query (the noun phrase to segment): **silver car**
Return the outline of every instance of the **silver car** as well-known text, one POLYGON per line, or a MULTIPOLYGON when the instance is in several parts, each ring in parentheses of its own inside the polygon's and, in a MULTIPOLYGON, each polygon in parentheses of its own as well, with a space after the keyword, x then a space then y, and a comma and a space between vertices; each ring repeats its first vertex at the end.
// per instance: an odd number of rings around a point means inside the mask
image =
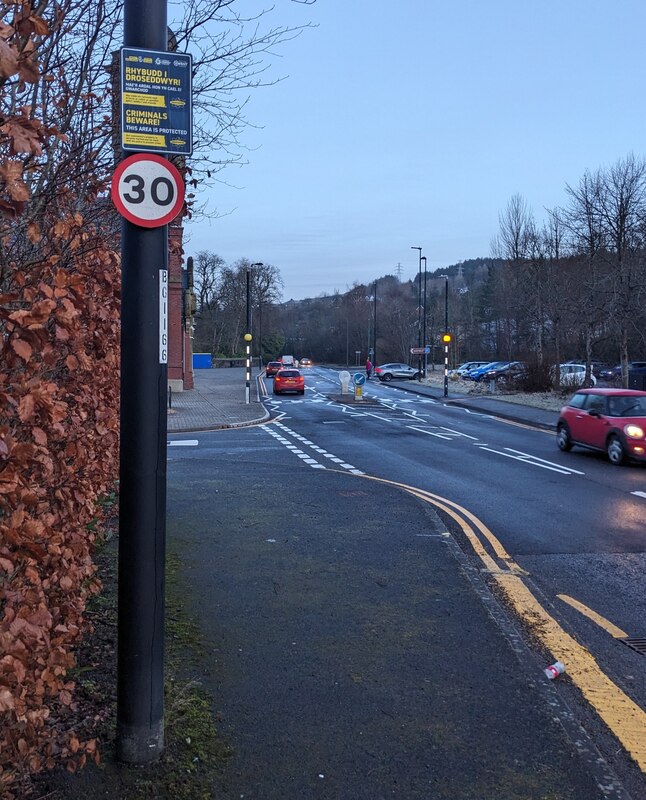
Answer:
POLYGON ((383 365, 377 366, 374 371, 380 381, 388 382, 393 379, 418 379, 420 375, 419 371, 412 367, 402 363, 389 363, 383 365))

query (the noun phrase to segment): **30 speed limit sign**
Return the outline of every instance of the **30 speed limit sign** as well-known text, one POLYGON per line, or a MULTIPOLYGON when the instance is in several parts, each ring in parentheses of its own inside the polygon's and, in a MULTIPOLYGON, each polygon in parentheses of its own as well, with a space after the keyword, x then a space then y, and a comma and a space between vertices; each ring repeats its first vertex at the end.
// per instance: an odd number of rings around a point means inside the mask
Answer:
POLYGON ((169 223, 175 218, 181 209, 184 201, 185 188, 181 175, 174 165, 161 156, 151 153, 134 154, 120 162, 114 173, 111 188, 111 197, 118 211, 129 221, 136 225, 148 228, 160 227, 169 223))

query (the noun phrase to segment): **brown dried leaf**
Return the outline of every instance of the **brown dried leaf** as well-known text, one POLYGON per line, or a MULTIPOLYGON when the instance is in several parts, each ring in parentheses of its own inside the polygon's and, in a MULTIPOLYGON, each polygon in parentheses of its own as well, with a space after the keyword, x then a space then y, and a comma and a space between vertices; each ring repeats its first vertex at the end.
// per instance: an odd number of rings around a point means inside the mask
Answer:
POLYGON ((18 54, 4 39, 0 39, 0 77, 4 78, 8 78, 14 75, 18 72, 18 54))
MULTIPOLYGON (((5 182, 7 192, 13 201, 25 201, 29 199, 30 195, 28 188, 22 179, 23 170, 23 166, 22 162, 16 161, 7 161, 0 166, 0 176, 5 182)), ((4 124, 3 129, 8 127, 4 124)))
POLYGON ((31 394, 27 394, 20 399, 18 410, 18 414, 22 422, 27 422, 34 418, 35 412, 35 397, 31 394))
POLYGON ((36 244, 41 241, 42 237, 39 226, 37 222, 30 222, 27 227, 27 234, 29 239, 32 243, 36 244))
POLYGON ((15 707, 15 699, 9 689, 5 687, 0 687, 0 712, 5 711, 12 711, 15 707))
POLYGON ((11 338, 11 344, 12 348, 20 358, 21 358, 27 363, 31 359, 33 352, 32 348, 25 340, 21 339, 11 338))

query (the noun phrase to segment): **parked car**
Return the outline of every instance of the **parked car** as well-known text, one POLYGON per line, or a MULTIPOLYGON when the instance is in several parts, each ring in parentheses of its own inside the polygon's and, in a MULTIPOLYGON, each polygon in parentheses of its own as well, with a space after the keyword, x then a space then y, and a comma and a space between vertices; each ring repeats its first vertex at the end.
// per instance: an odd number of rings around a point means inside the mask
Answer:
POLYGON ((478 368, 473 369, 467 373, 466 378, 478 382, 483 379, 483 377, 487 372, 498 369, 510 363, 507 361, 492 361, 478 368))
POLYGON ((296 369, 291 368, 287 369, 282 368, 276 373, 274 379, 273 394, 281 394, 285 392, 294 392, 303 395, 305 391, 305 387, 304 378, 300 372, 296 369))
MULTIPOLYGON (((606 381, 621 380, 621 363, 611 368, 601 370, 599 377, 606 381)), ((628 370, 646 368, 646 361, 632 361, 628 363, 628 370)))
POLYGON ((449 370, 449 375, 456 375, 459 377, 465 377, 474 369, 481 367, 491 362, 477 361, 470 361, 464 363, 457 368, 453 370, 449 370))
POLYGON ((274 377, 277 372, 284 367, 280 361, 272 361, 268 362, 265 368, 265 374, 267 378, 274 377))
MULTIPOLYGON (((585 364, 571 363, 564 363, 559 365, 560 375, 560 385, 564 387, 576 388, 583 385, 585 381, 586 369, 585 364)), ((597 380, 593 372, 590 376, 592 386, 596 385, 597 380)))
POLYGON ((598 451, 606 452, 611 464, 620 465, 628 460, 646 461, 646 392, 626 389, 602 388, 582 389, 575 393, 561 410, 557 424, 557 444, 562 451, 567 452, 575 445, 598 451))
MULTIPOLYGON (((609 365, 603 362, 595 361, 591 361, 590 365, 592 373, 597 379, 600 377, 602 371, 608 369, 609 365)), ((585 366, 586 362, 585 359, 571 359, 564 363, 571 365, 581 365, 585 366)))
POLYGON ((513 361, 502 365, 502 366, 491 369, 484 373, 481 379, 485 381, 494 380, 503 383, 512 383, 516 380, 527 374, 527 367, 523 362, 513 361))
POLYGON ((374 371, 380 381, 388 382, 393 379, 417 379, 420 375, 419 371, 412 367, 402 363, 388 363, 376 367, 374 371))

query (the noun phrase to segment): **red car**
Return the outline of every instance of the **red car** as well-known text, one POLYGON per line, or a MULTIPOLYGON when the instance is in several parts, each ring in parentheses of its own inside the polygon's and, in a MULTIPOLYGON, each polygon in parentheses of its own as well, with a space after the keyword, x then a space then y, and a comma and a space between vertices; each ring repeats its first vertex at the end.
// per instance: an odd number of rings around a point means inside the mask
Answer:
POLYGON ((271 361, 273 362, 268 362, 265 368, 265 373, 267 378, 274 377, 279 370, 283 368, 282 362, 277 361, 271 361))
POLYGON ((281 369, 275 375, 274 379, 273 394, 279 394, 286 392, 294 392, 303 395, 305 390, 304 378, 298 370, 289 368, 291 369, 281 369))
POLYGON ((646 461, 646 391, 606 388, 591 388, 578 390, 561 410, 557 425, 557 444, 560 449, 567 452, 575 445, 606 453, 612 465, 620 465, 629 460, 646 461))

